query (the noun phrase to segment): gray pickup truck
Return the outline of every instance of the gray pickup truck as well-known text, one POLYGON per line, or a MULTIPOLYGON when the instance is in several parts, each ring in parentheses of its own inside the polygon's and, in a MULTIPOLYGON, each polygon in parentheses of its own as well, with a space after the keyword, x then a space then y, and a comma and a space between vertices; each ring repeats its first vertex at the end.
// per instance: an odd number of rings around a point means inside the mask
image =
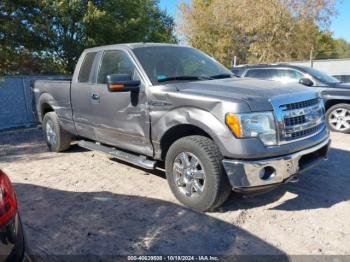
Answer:
POLYGON ((137 43, 98 47, 85 50, 80 57, 71 81, 59 81, 37 80, 33 85, 38 115, 49 149, 58 152, 68 149, 73 138, 79 140, 79 145, 92 150, 99 150, 121 160, 147 169, 164 168, 170 188, 178 200, 189 207, 203 211, 212 210, 221 205, 228 197, 232 190, 245 193, 267 191, 284 183, 297 180, 297 175, 326 158, 330 142, 328 129, 325 124, 324 105, 316 91, 298 84, 280 86, 279 82, 237 78, 227 69, 212 58, 196 49, 184 46, 164 44, 137 43))

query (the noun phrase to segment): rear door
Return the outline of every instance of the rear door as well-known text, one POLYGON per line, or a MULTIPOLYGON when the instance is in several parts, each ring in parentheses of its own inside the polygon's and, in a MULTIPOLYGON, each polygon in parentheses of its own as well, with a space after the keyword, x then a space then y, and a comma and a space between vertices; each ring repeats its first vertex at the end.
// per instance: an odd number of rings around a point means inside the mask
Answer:
POLYGON ((71 93, 71 99, 73 112, 73 116, 76 130, 78 135, 95 140, 96 139, 92 122, 93 118, 92 107, 92 101, 94 100, 93 93, 93 81, 95 74, 96 63, 98 63, 98 52, 87 52, 84 56, 84 53, 78 62, 76 70, 80 68, 79 72, 75 72, 72 82, 71 93))
POLYGON ((92 109, 94 130, 97 141, 115 146, 121 148, 148 155, 153 155, 153 148, 150 141, 150 125, 147 104, 147 99, 144 82, 141 78, 138 70, 133 59, 126 50, 119 49, 107 50, 101 53, 101 58, 95 84, 93 86, 93 95, 97 98, 92 104, 92 109), (131 76, 133 80, 141 80, 140 90, 138 93, 126 92, 110 92, 107 87, 106 80, 107 75, 112 74, 127 74, 131 76))

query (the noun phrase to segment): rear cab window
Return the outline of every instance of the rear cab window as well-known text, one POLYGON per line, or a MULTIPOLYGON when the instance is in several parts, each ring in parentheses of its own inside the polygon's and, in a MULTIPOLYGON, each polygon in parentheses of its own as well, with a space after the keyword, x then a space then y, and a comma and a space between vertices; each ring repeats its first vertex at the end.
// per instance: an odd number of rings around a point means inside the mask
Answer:
POLYGON ((90 52, 92 53, 87 53, 85 56, 79 72, 78 78, 78 82, 86 83, 90 81, 91 72, 93 71, 92 68, 97 52, 90 52))

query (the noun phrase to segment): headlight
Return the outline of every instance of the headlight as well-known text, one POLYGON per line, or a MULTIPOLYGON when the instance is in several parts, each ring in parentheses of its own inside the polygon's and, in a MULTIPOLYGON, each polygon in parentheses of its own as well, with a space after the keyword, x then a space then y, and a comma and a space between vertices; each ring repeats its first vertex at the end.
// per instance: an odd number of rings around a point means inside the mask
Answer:
POLYGON ((277 143, 276 128, 273 113, 271 112, 263 112, 261 113, 237 114, 228 113, 226 116, 226 123, 231 130, 235 135, 236 137, 241 138, 246 138, 257 137, 267 146, 276 145, 277 143))

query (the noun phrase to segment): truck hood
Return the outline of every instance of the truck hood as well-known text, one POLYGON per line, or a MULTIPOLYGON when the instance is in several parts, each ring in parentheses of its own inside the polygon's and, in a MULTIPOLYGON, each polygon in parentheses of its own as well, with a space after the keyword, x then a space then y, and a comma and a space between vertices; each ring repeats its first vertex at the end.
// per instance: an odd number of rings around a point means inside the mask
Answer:
POLYGON ((281 95, 290 97, 294 93, 298 98, 303 91, 314 92, 316 98, 316 92, 311 88, 305 87, 299 84, 281 84, 280 82, 263 80, 251 79, 230 78, 228 79, 223 79, 204 81, 181 83, 174 84, 178 91, 193 94, 214 97, 225 100, 235 100, 239 99, 244 101, 248 104, 252 111, 258 111, 273 110, 272 106, 269 100, 281 95))

